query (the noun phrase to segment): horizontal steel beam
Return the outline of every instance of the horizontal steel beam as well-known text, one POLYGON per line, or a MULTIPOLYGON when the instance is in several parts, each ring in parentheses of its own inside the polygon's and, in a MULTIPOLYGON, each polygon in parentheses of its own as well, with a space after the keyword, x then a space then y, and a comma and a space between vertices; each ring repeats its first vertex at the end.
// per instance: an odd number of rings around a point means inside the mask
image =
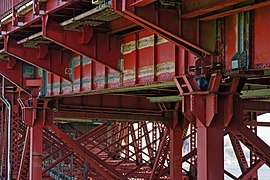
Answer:
POLYGON ((63 111, 59 111, 54 113, 54 120, 56 121, 75 122, 89 122, 97 120, 107 120, 126 121, 164 121, 164 117, 162 116, 152 115, 140 115, 132 114, 132 112, 129 114, 109 113, 85 112, 81 112, 63 111))
POLYGON ((190 8, 193 8, 193 10, 182 15, 181 18, 192 18, 198 16, 215 11, 221 9, 231 6, 236 5, 234 4, 239 4, 239 3, 247 1, 248 0, 220 0, 219 2, 213 1, 215 2, 209 1, 208 2, 210 3, 206 3, 202 1, 195 0, 195 2, 189 0, 183 2, 184 6, 184 12, 185 10, 185 5, 187 1, 189 3, 187 3, 190 8), (198 3, 196 7, 196 2, 198 3))
POLYGON ((162 96, 158 97, 147 97, 147 99, 151 102, 157 103, 168 102, 177 102, 182 101, 182 97, 180 96, 162 96))
POLYGON ((131 4, 132 6, 136 7, 140 7, 145 6, 154 2, 158 0, 137 0, 135 3, 131 4))
POLYGON ((199 20, 204 21, 208 21, 224 17, 228 16, 241 12, 253 10, 259 8, 265 7, 270 5, 270 1, 264 1, 266 2, 262 2, 257 4, 250 5, 235 9, 226 11, 221 13, 216 14, 207 16, 199 19, 199 20))
POLYGON ((270 102, 265 102, 253 101, 249 101, 245 100, 241 102, 243 103, 243 109, 244 111, 255 112, 270 112, 270 102))

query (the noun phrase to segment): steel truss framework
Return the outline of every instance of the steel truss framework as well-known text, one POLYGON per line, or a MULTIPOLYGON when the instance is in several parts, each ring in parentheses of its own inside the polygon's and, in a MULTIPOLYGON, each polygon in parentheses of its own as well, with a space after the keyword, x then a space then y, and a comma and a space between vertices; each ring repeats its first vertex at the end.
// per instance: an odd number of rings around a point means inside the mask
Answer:
POLYGON ((270 84, 268 73, 270 61, 268 55, 270 49, 264 46, 265 41, 262 33, 268 28, 269 23, 264 24, 269 16, 269 1, 233 0, 217 0, 213 1, 195 0, 170 1, 158 0, 113 0, 97 6, 91 1, 58 1, 54 0, 40 1, 33 0, 31 8, 21 10, 16 6, 12 7, 10 21, 1 21, 0 32, 0 72, 2 79, 0 134, 0 177, 4 179, 100 179, 187 179, 211 180, 224 179, 224 174, 233 179, 256 179, 258 169, 265 164, 270 167, 270 148, 256 133, 257 125, 269 126, 269 123, 257 122, 257 116, 270 111, 268 88, 270 84), (224 168, 224 136, 228 135, 242 174, 238 177, 224 168), (248 147, 250 153, 250 161, 245 154, 242 146, 248 147), (32 76, 27 75, 26 66, 34 68, 32 76), (46 78, 38 73, 40 68, 45 72, 46 78), (256 93, 248 96, 247 89, 256 93), (182 164, 188 164, 188 168, 182 164))

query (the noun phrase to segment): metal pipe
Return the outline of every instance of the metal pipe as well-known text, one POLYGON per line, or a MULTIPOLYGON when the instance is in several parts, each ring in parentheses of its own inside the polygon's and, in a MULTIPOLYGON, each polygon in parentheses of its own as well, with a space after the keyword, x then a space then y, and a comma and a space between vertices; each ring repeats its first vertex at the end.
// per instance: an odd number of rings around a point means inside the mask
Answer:
POLYGON ((7 157, 8 155, 7 160, 8 165, 7 168, 7 180, 11 180, 11 105, 9 101, 5 98, 5 82, 4 84, 5 79, 3 75, 2 80, 2 96, 0 97, 1 101, 5 104, 8 109, 8 129, 7 127, 8 131, 7 144, 7 157))

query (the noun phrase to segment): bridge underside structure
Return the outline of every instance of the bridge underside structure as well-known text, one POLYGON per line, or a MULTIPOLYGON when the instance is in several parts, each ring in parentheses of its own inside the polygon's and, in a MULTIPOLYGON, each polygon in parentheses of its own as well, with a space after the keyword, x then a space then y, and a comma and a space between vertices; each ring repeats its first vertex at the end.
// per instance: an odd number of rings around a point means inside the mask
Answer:
POLYGON ((266 0, 83 0, 2 0, 0 4, 0 72, 1 81, 0 112, 0 179, 34 180, 49 179, 86 179, 101 180, 126 179, 221 180, 226 176, 232 179, 258 179, 258 169, 264 165, 270 166, 270 147, 257 134, 257 128, 270 126, 270 122, 259 122, 256 117, 270 111, 270 32, 270 1, 266 0), (240 175, 230 171, 224 167, 224 139, 228 137, 237 163, 240 170, 240 175))

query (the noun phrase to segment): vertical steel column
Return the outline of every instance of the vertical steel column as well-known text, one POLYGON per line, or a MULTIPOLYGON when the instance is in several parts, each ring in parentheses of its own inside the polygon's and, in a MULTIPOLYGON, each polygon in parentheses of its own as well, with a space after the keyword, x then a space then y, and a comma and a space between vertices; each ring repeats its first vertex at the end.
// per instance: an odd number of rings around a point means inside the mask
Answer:
MULTIPOLYGON (((195 127, 196 126, 191 124, 190 127, 190 152, 194 151, 197 147, 197 128, 195 127)), ((196 169, 197 163, 197 156, 192 156, 191 161, 191 165, 190 169, 193 177, 197 176, 196 175, 197 167, 196 169)))
POLYGON ((172 122, 172 126, 170 128, 170 135, 169 133, 170 141, 170 179, 177 180, 182 180, 182 130, 180 126, 178 115, 178 111, 174 111, 171 113, 172 117, 170 117, 172 122))
POLYGON ((233 114, 233 96, 237 91, 238 84, 240 79, 238 78, 234 78, 230 79, 231 83, 227 90, 228 95, 221 95, 217 93, 221 85, 222 76, 219 74, 212 74, 206 91, 202 91, 200 86, 199 87, 195 78, 188 76, 180 76, 175 79, 176 85, 181 95, 183 95, 182 104, 182 111, 184 115, 191 123, 196 124, 197 130, 197 164, 198 174, 197 179, 202 180, 214 180, 218 179, 220 180, 224 179, 224 129, 231 121, 233 114))
POLYGON ((34 126, 29 129, 31 129, 30 140, 30 176, 30 180, 41 180, 42 178, 42 147, 43 141, 42 143, 43 137, 43 127, 38 126, 34 126))
MULTIPOLYGON (((250 166, 254 165, 259 159, 255 154, 254 152, 250 151, 250 166)), ((249 113, 250 117, 250 121, 258 122, 257 121, 257 116, 256 112, 251 112, 249 113)), ((251 129, 253 133, 257 135, 257 126, 250 126, 250 130, 251 129)), ((256 179, 254 180, 258 179, 258 172, 256 171, 255 170, 252 176, 252 179, 256 179)))
POLYGON ((218 179, 220 180, 224 179, 224 154, 223 156, 224 147, 223 149, 224 143, 224 139, 223 141, 224 134, 223 127, 223 123, 222 119, 216 119, 218 120, 214 121, 212 125, 208 127, 204 127, 202 126, 197 128, 198 134, 197 132, 198 144, 197 154, 198 158, 198 179, 201 180, 214 180, 218 179))

